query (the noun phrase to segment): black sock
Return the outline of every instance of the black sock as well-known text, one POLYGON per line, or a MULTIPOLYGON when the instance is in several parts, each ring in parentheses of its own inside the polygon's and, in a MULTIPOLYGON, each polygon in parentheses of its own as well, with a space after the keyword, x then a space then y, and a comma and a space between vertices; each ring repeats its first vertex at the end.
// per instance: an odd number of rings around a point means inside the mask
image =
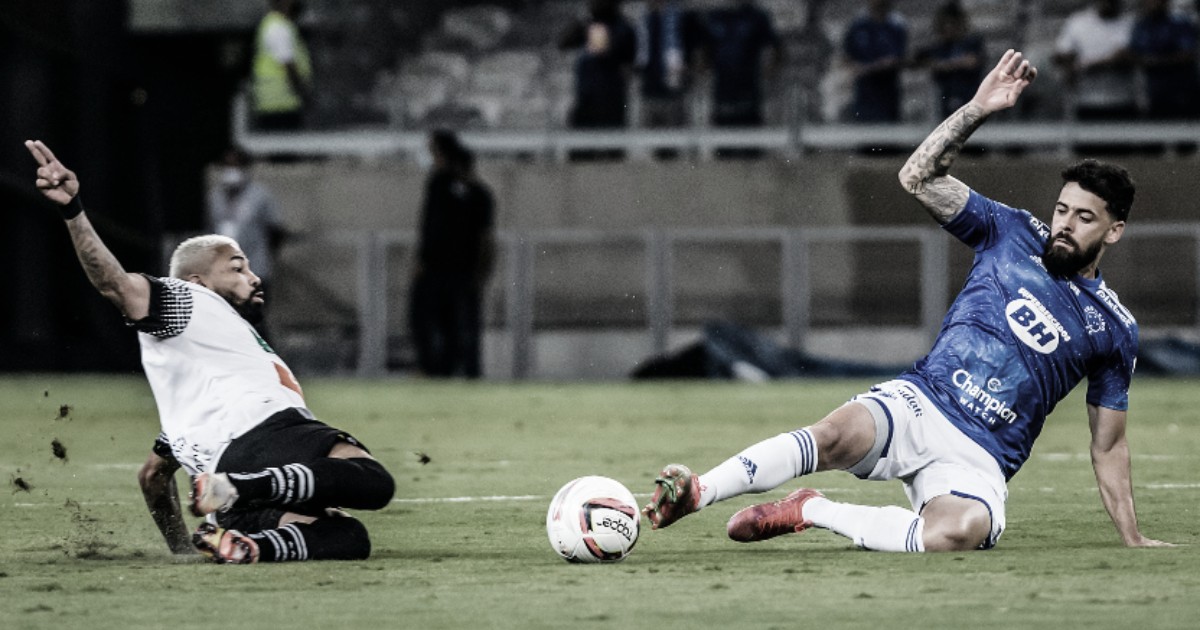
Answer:
POLYGON ((290 523, 281 527, 247 535, 259 545, 259 562, 271 562, 317 560, 359 560, 369 558, 371 546, 366 528, 355 517, 323 517, 311 523, 290 523))
POLYGON ((283 506, 303 503, 308 506, 376 510, 386 506, 394 495, 395 486, 393 478, 376 460, 368 458, 323 458, 304 464, 290 464, 277 468, 273 467, 252 473, 229 473, 229 477, 238 491, 237 507, 244 509, 272 506, 283 506))

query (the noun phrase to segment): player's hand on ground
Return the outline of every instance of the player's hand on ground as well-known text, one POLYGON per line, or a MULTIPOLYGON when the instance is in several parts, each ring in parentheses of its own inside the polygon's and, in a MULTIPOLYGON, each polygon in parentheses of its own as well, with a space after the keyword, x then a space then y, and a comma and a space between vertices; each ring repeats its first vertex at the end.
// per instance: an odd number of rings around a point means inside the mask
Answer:
POLYGON ((80 185, 76 175, 68 169, 59 161, 45 144, 38 140, 26 140, 25 145, 39 165, 37 171, 36 185, 49 200, 61 205, 67 205, 79 192, 80 185))
POLYGON ((998 63, 985 77, 972 101, 983 109, 988 114, 1012 107, 1016 102, 1022 92, 1037 76, 1037 69, 1019 52, 1009 48, 1004 54, 998 63))

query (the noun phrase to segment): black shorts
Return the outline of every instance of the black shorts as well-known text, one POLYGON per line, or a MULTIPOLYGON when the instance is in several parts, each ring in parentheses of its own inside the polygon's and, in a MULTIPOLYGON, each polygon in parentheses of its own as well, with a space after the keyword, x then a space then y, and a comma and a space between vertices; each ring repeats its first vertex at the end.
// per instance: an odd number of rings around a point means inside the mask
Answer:
POLYGON ((268 467, 278 467, 293 463, 302 463, 325 457, 341 441, 367 450, 359 441, 349 434, 329 426, 317 420, 305 409, 291 408, 274 414, 248 432, 232 441, 221 456, 213 472, 254 473, 268 467))
MULTIPOLYGON (((307 462, 326 457, 340 441, 368 450, 359 441, 349 434, 329 426, 317 420, 306 409, 292 408, 274 414, 257 426, 231 442, 219 459, 214 472, 233 472, 237 473, 256 472, 268 467, 279 467, 287 464, 307 462)), ((233 510, 216 514, 217 523, 223 527, 249 533, 276 528, 281 517, 288 512, 324 517, 324 510, 295 505, 287 509, 273 508, 246 510, 233 510)))

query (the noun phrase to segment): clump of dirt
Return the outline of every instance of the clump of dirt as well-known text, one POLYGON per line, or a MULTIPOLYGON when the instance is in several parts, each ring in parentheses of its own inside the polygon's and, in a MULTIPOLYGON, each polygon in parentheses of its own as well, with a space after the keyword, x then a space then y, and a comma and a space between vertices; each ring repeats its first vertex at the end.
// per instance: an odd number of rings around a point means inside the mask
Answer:
POLYGON ((68 461, 67 449, 63 443, 57 438, 53 438, 51 445, 53 455, 58 459, 64 462, 68 461))
POLYGON ((10 484, 13 488, 13 494, 20 491, 29 492, 34 488, 27 480, 20 476, 20 470, 18 469, 15 475, 10 475, 10 484))
POLYGON ((73 409, 71 405, 66 404, 62 404, 59 408, 57 417, 54 419, 59 420, 66 419, 70 420, 70 415, 73 409))

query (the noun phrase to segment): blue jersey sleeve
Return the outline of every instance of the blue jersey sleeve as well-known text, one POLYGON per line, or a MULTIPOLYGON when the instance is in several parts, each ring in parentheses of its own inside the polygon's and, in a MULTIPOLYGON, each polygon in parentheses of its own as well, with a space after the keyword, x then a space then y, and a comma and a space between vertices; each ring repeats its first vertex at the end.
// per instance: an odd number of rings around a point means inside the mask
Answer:
POLYGON ((943 226, 945 230, 978 252, 989 249, 997 243, 1010 225, 1027 221, 1040 223, 1026 212, 1015 209, 979 194, 971 189, 966 205, 952 220, 943 226))
POLYGON ((1131 384, 1136 362, 1137 342, 1135 337, 1132 343, 1121 348, 1115 355, 1088 374, 1088 383, 1086 400, 1089 404, 1121 411, 1128 410, 1128 391, 1131 384))

